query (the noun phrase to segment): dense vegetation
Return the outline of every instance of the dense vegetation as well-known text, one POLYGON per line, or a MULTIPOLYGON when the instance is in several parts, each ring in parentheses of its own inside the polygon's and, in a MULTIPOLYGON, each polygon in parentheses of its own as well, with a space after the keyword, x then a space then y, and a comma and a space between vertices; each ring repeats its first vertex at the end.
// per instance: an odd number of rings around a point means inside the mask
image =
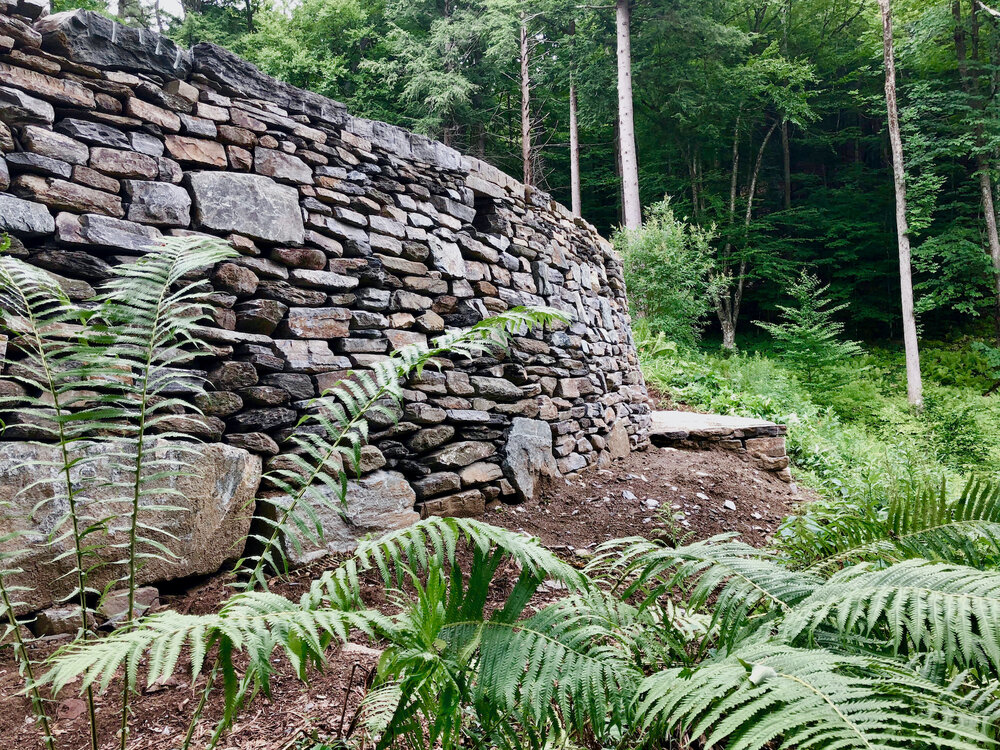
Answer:
MULTIPOLYGON (((788 283, 805 266, 821 277, 835 302, 851 302, 847 333, 854 338, 894 339, 900 334, 892 180, 883 91, 881 25, 875 0, 644 0, 631 7, 631 54, 640 193, 645 206, 671 195, 673 211, 710 233, 712 247, 730 266, 748 260, 739 336, 752 330, 751 320, 773 318, 788 283)), ((344 101, 353 112, 423 131, 521 175, 522 165, 520 28, 525 26, 533 182, 570 204, 569 91, 574 86, 579 115, 582 215, 607 232, 621 222, 620 181, 616 153, 615 5, 503 0, 454 0, 416 3, 393 0, 305 0, 288 4, 263 0, 182 0, 182 8, 148 0, 88 1, 93 7, 116 9, 127 22, 161 28, 180 42, 212 41, 232 48, 280 78, 344 101)), ((995 296, 981 186, 982 175, 996 176, 999 19, 980 0, 895 0, 897 74, 918 310, 925 335, 948 339, 955 327, 991 329, 995 296)), ((80 0, 57 0, 57 7, 77 7, 80 0)))

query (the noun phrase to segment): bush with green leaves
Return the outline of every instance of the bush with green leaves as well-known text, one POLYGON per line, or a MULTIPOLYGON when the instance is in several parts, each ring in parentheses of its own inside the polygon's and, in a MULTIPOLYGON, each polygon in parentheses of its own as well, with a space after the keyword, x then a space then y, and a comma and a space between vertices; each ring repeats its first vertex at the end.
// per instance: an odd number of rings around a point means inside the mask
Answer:
MULTIPOLYGON (((535 540, 473 520, 432 518, 359 547, 357 554, 321 577, 297 603, 271 593, 237 593, 217 614, 198 617, 165 612, 104 640, 78 643, 60 655, 47 678, 59 687, 82 675, 86 685, 103 685, 124 667, 126 675, 148 657, 147 681, 173 674, 183 647, 192 653, 192 680, 204 667, 206 652, 217 650, 223 673, 231 672, 236 651, 249 655, 248 673, 263 690, 275 655, 284 655, 304 678, 307 664, 323 662, 328 643, 349 638, 351 628, 382 638, 386 644, 371 687, 340 746, 455 748, 473 746, 504 748, 686 746, 697 743, 734 750, 782 747, 822 750, 965 749, 994 747, 1000 708, 1000 576, 991 566, 1000 541, 999 488, 981 485, 968 489, 958 507, 934 492, 915 495, 881 526, 859 518, 846 521, 822 538, 805 528, 799 543, 776 550, 756 550, 726 535, 676 548, 637 538, 607 542, 583 573, 562 562, 535 540), (365 608, 357 581, 367 570, 398 594, 398 612, 387 615, 365 608), (511 564, 521 572, 504 599, 489 605, 498 572, 511 564), (552 603, 531 607, 532 596, 547 579, 566 592, 552 603)), ((236 674, 226 681, 228 702, 237 700, 236 674)))
POLYGON ((670 340, 689 346, 696 345, 705 318, 711 307, 709 275, 712 267, 711 232, 676 218, 669 199, 649 207, 643 227, 637 230, 620 230, 614 237, 615 246, 622 258, 630 306, 634 317, 642 319, 653 333, 662 333, 670 340))
MULTIPOLYGON (((0 255, 0 323, 9 336, 7 378, 11 384, 0 399, 0 412, 30 426, 58 448, 58 458, 28 490, 45 483, 46 504, 59 513, 52 540, 71 544, 73 591, 81 622, 72 648, 101 641, 92 630, 93 616, 105 591, 115 585, 127 593, 126 612, 118 633, 140 633, 134 600, 140 569, 152 558, 170 563, 169 534, 156 527, 153 514, 183 511, 165 480, 197 468, 188 465, 190 436, 174 433, 167 420, 175 408, 196 408, 171 396, 182 382, 186 391, 193 388, 187 365, 204 350, 200 337, 210 309, 204 270, 235 253, 224 241, 200 238, 168 238, 133 263, 117 266, 95 299, 77 305, 64 294, 53 276, 16 258, 0 255), (106 446, 114 470, 110 477, 88 467, 95 459, 94 443, 106 446), (160 458, 153 449, 157 440, 172 440, 171 460, 160 458), (111 519, 126 530, 121 543, 106 533, 111 519), (100 590, 94 586, 97 580, 109 582, 100 590)), ((258 538, 259 551, 237 564, 247 600, 233 605, 242 617, 249 611, 268 616, 267 572, 287 570, 287 547, 321 539, 322 529, 316 522, 317 503, 346 508, 347 472, 360 465, 359 453, 368 436, 367 417, 376 412, 394 421, 405 378, 444 357, 495 354, 508 345, 512 335, 521 335, 538 325, 567 320, 556 310, 515 308, 463 331, 445 333, 429 345, 408 345, 368 371, 353 372, 313 402, 284 447, 288 460, 266 478, 287 493, 288 501, 277 519, 259 518, 269 531, 258 538)), ((18 598, 25 590, 16 583, 19 536, 15 533, 0 538, 0 619, 14 644, 14 650, 47 750, 54 749, 47 708, 38 687, 39 666, 29 657, 18 598)), ((229 707, 213 738, 214 746, 251 690, 266 685, 267 669, 237 679, 219 654, 195 715, 199 717, 217 676, 221 677, 229 707)), ((128 745, 130 705, 138 664, 132 663, 123 684, 121 696, 120 748, 128 745)), ((91 749, 98 749, 96 704, 92 685, 86 687, 91 749)), ((334 597, 343 592, 334 581, 314 596, 334 597)))
POLYGON ((841 339, 845 325, 835 319, 836 314, 847 308, 847 304, 833 305, 825 295, 830 287, 821 283, 818 277, 804 270, 789 286, 788 291, 795 304, 788 306, 779 305, 782 321, 778 323, 757 322, 757 324, 773 336, 783 360, 799 373, 804 384, 811 388, 829 387, 838 381, 837 375, 845 375, 841 368, 849 367, 849 362, 863 352, 858 342, 841 339))

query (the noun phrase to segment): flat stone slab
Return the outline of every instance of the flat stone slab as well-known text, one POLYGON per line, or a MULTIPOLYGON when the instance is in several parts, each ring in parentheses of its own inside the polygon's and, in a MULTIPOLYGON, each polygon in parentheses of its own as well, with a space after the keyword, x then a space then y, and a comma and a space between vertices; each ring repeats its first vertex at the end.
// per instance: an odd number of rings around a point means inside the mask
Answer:
POLYGON ((652 422, 649 433, 654 442, 669 442, 681 440, 719 440, 728 438, 769 437, 784 435, 787 431, 786 426, 759 419, 713 414, 705 414, 692 412, 663 410, 652 412, 652 422))

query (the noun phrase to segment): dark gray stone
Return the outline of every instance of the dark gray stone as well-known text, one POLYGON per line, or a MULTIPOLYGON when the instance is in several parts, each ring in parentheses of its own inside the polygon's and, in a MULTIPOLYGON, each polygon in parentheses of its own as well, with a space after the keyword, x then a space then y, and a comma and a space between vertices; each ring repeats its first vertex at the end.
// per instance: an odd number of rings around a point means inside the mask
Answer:
POLYGON ((194 197, 195 219, 198 226, 206 229, 227 232, 236 232, 255 239, 278 243, 302 244, 305 232, 301 211, 298 204, 298 192, 293 188, 279 184, 267 177, 260 175, 213 172, 196 172, 189 177, 194 197))
POLYGON ((8 125, 19 126, 31 124, 51 125, 55 117, 54 109, 49 103, 26 94, 17 89, 4 86, 0 86, 0 121, 8 125))
POLYGON ((183 188, 168 183, 136 180, 125 180, 123 183, 126 195, 132 200, 127 213, 129 220, 147 224, 181 227, 187 227, 190 223, 191 198, 183 188))
POLYGON ((344 105, 311 92, 304 91, 266 75, 253 65, 227 50, 209 43, 201 43, 194 46, 190 52, 195 70, 219 85, 226 94, 271 101, 293 112, 305 114, 318 118, 333 127, 339 127, 349 118, 344 105))
POLYGON ((52 233, 55 229, 55 223, 47 208, 42 204, 20 199, 5 193, 0 193, 0 230, 19 236, 34 236, 52 233))
POLYGON ((153 227, 97 214, 86 214, 79 216, 68 213, 60 213, 57 218, 57 239, 61 242, 72 244, 82 244, 137 253, 148 252, 161 237, 161 233, 153 227))
POLYGON ((252 432, 272 430, 294 425, 298 418, 297 412, 291 409, 283 407, 269 408, 250 409, 240 412, 229 419, 228 423, 231 429, 238 432, 252 432))
POLYGON ((190 54, 165 37, 152 31, 124 26, 92 11, 76 10, 56 14, 42 19, 35 24, 36 31, 42 33, 42 48, 77 62, 104 68, 158 75, 168 79, 186 78, 191 69, 190 54))
POLYGON ((105 124, 72 118, 67 118, 62 120, 55 126, 55 130, 78 140, 88 143, 122 149, 131 149, 131 144, 128 137, 121 130, 105 124))
POLYGON ((27 152, 17 152, 7 155, 6 160, 11 169, 16 173, 24 172, 58 177, 69 180, 72 174, 72 166, 65 162, 35 153, 27 152))
POLYGON ((43 268, 60 273, 71 274, 75 277, 88 279, 96 281, 103 281, 111 276, 111 265, 105 261, 86 252, 56 249, 39 251, 32 256, 33 263, 43 268))
POLYGON ((237 325, 237 330, 268 335, 272 333, 288 311, 289 307, 280 301, 269 299, 254 299, 237 305, 235 309, 237 325))
POLYGON ((296 400, 302 400, 312 398, 316 396, 316 389, 314 384, 312 378, 307 375, 287 373, 274 373, 266 376, 263 380, 264 384, 272 385, 283 389, 288 392, 291 397, 296 400))
POLYGON ((284 281, 261 281, 258 287, 258 296, 279 300, 289 305, 306 306, 316 306, 323 305, 327 299, 326 293, 318 290, 304 289, 294 286, 284 281))

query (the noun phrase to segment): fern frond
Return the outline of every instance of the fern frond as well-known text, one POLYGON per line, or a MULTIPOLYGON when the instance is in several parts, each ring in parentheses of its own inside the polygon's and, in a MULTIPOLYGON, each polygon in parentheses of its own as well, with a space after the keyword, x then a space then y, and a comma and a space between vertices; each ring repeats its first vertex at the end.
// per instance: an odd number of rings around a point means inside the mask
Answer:
POLYGON ((23 634, 26 623, 17 618, 16 611, 24 607, 24 603, 16 600, 17 595, 29 589, 24 586, 9 584, 10 578, 24 572, 19 569, 10 567, 12 561, 22 553, 18 550, 3 550, 16 542, 20 535, 16 532, 0 535, 0 643, 11 641, 14 659, 24 683, 24 691, 29 697, 31 708, 39 727, 41 738, 46 750, 55 750, 55 738, 52 732, 47 711, 35 675, 35 666, 27 649, 23 634))
POLYGON ((233 670, 233 655, 244 651, 249 658, 248 675, 251 681, 266 692, 273 653, 280 649, 303 679, 307 666, 322 663, 325 650, 333 639, 347 642, 351 629, 357 629, 370 635, 391 629, 391 621, 377 611, 349 611, 330 607, 331 601, 321 597, 318 601, 307 595, 298 603, 268 592, 242 592, 233 596, 215 615, 185 615, 170 611, 155 614, 145 618, 131 629, 120 629, 105 638, 72 644, 53 656, 51 669, 43 678, 56 692, 80 678, 83 688, 94 685, 105 689, 121 668, 134 679, 141 664, 146 663, 147 685, 176 673, 184 648, 190 651, 192 682, 203 672, 205 654, 214 646, 218 646, 222 670, 233 670))
POLYGON ((918 558, 982 567, 995 561, 1000 552, 1000 484, 972 477, 958 499, 951 499, 944 482, 940 488, 922 488, 893 498, 885 511, 867 508, 839 509, 836 514, 808 512, 792 520, 776 540, 781 550, 798 564, 826 576, 844 566, 867 561, 889 564, 903 560, 918 558))
POLYGON ((395 422, 402 409, 387 410, 386 403, 398 408, 402 401, 402 384, 409 375, 418 375, 438 358, 449 356, 476 356, 508 346, 511 336, 538 326, 568 320, 563 312, 549 308, 513 308, 495 317, 486 319, 466 330, 448 333, 435 339, 430 345, 414 344, 402 348, 384 360, 374 363, 369 371, 351 372, 312 402, 295 427, 284 449, 295 469, 284 468, 268 473, 265 479, 285 494, 278 502, 277 519, 260 518, 258 522, 272 530, 261 539, 261 550, 239 561, 238 566, 246 572, 246 586, 267 587, 266 575, 269 570, 285 571, 288 566, 287 547, 301 548, 303 538, 314 543, 323 536, 314 507, 326 507, 342 513, 346 508, 348 479, 345 467, 358 465, 358 452, 368 439, 368 416, 377 412, 388 421, 395 422), (316 485, 324 486, 329 492, 315 492, 316 485))
POLYGON ((573 592, 587 587, 587 580, 582 574, 543 546, 537 539, 474 519, 429 517, 405 528, 390 532, 377 539, 360 543, 354 555, 362 568, 376 568, 387 585, 402 586, 412 573, 422 574, 432 565, 443 567, 455 565, 460 543, 464 543, 484 556, 498 550, 515 561, 521 569, 540 581, 551 579, 566 585, 573 592))
POLYGON ((962 698, 892 664, 870 658, 840 655, 819 649, 797 649, 772 643, 743 648, 718 661, 706 662, 694 670, 664 670, 645 679, 640 687, 637 711, 642 728, 658 739, 680 734, 695 737, 704 736, 706 747, 726 746, 727 750, 760 750, 768 747, 795 748, 799 750, 885 750, 914 747, 959 750, 995 747, 991 717, 970 712, 962 698))
POLYGON ((870 639, 893 655, 907 655, 919 652, 940 653, 947 668, 983 666, 995 675, 1000 673, 1000 573, 979 571, 975 568, 912 560, 881 569, 861 565, 841 571, 789 611, 778 629, 778 637, 789 642, 811 637, 820 628, 833 630, 838 636, 847 637, 858 635, 870 639))
POLYGON ((640 538, 617 540, 601 546, 588 568, 588 573, 611 579, 621 590, 622 598, 641 596, 646 607, 672 593, 682 595, 689 610, 697 611, 712 603, 712 630, 718 632, 724 644, 730 648, 765 624, 773 621, 810 594, 824 580, 807 573, 792 571, 781 565, 770 553, 733 540, 731 535, 722 535, 674 549, 640 538))

